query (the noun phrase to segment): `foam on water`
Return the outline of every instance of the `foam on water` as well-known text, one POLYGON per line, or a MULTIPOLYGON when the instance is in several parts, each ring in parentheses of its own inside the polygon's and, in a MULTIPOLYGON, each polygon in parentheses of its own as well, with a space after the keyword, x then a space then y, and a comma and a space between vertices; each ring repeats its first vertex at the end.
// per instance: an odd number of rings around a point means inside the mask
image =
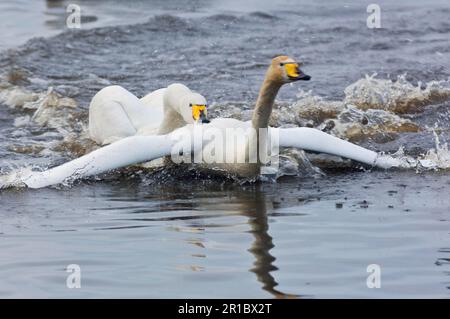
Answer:
POLYGON ((396 138, 393 134, 411 132, 415 133, 420 131, 419 125, 408 119, 403 118, 396 114, 384 110, 374 109, 362 110, 353 105, 348 104, 333 123, 335 124, 331 132, 336 136, 347 139, 353 142, 364 141, 362 140, 372 139, 379 143, 386 142, 396 138))
POLYGON ((375 74, 365 77, 350 85, 345 90, 345 98, 344 102, 355 105, 359 108, 364 110, 371 109, 380 109, 400 114, 405 113, 423 112, 425 106, 442 102, 450 98, 450 80, 435 81, 431 81, 423 85, 419 82, 416 87, 406 80, 406 74, 401 75, 394 81, 387 79, 377 79, 375 74))
POLYGON ((22 181, 25 179, 32 173, 32 168, 30 167, 24 167, 20 168, 10 169, 9 172, 5 172, 4 173, 5 169, 0 170, 0 189, 13 188, 21 188, 26 187, 26 184, 22 181))
POLYGON ((410 169, 415 169, 418 173, 429 170, 446 170, 450 169, 450 154, 447 143, 441 143, 438 134, 433 132, 435 139, 435 148, 432 148, 425 153, 417 157, 416 158, 405 154, 404 147, 400 147, 398 151, 392 154, 381 154, 377 160, 377 164, 387 169, 391 168, 410 169))
POLYGON ((24 126, 26 120, 28 119, 38 125, 44 127, 65 130, 71 130, 71 126, 69 122, 74 115, 73 112, 77 107, 77 101, 68 97, 64 97, 54 91, 53 87, 49 87, 47 91, 38 93, 32 92, 19 86, 7 85, 3 85, 3 89, 0 90, 0 103, 5 105, 12 109, 25 112, 28 111, 33 111, 32 117, 22 116, 17 118, 15 122, 15 126, 24 126))
POLYGON ((80 156, 93 149, 93 142, 89 140, 88 136, 86 119, 87 117, 87 112, 80 108, 76 99, 58 93, 52 86, 45 91, 33 92, 19 85, 14 85, 5 80, 6 76, 2 76, 0 82, 0 103, 14 110, 16 117, 14 118, 13 125, 16 129, 12 134, 22 136, 21 140, 16 140, 6 147, 13 152, 25 154, 44 155, 46 154, 56 156, 59 154, 69 153, 80 156))
POLYGON ((447 142, 442 144, 437 133, 433 131, 435 138, 435 148, 428 150, 426 154, 418 161, 424 168, 435 169, 450 169, 450 154, 447 142))

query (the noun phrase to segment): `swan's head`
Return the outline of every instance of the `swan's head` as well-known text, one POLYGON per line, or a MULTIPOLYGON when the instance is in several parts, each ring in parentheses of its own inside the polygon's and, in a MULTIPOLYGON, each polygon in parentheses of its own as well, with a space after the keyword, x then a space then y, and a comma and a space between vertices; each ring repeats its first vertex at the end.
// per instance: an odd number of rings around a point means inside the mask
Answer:
POLYGON ((188 123, 199 123, 197 122, 205 123, 209 123, 207 116, 207 103, 205 98, 201 95, 197 93, 190 93, 183 97, 180 107, 180 112, 184 120, 188 123))
POLYGON ((312 77, 304 73, 300 68, 302 64, 287 56, 278 56, 273 59, 270 69, 271 73, 270 73, 274 80, 278 82, 284 83, 288 83, 300 80, 308 81, 312 77))

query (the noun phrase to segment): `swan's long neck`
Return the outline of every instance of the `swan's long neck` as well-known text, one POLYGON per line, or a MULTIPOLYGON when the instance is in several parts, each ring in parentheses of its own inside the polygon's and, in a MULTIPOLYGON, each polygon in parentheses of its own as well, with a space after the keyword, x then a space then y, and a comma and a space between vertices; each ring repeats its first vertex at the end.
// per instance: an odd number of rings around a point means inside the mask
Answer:
POLYGON ((178 111, 174 110, 173 108, 169 106, 165 106, 164 109, 164 117, 162 122, 159 128, 158 133, 160 135, 168 134, 178 128, 182 127, 186 124, 183 118, 178 111))
POLYGON ((268 146, 267 145, 267 130, 265 133, 260 129, 267 129, 275 100, 278 92, 282 85, 279 81, 272 79, 272 71, 269 67, 264 81, 261 87, 252 118, 252 126, 255 130, 255 134, 252 134, 249 141, 250 145, 256 145, 256 149, 258 154, 257 159, 257 166, 266 160, 268 146))
POLYGON ((281 87, 282 83, 272 80, 269 75, 269 70, 261 87, 252 118, 252 124, 253 128, 257 129, 262 128, 267 128, 268 126, 274 103, 276 97, 278 92, 281 87))

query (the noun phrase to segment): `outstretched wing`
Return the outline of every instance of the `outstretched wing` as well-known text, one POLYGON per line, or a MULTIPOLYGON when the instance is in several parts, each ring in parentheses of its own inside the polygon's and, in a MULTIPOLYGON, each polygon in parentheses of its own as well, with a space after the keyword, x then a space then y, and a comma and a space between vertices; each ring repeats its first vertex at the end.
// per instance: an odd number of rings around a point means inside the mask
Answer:
MULTIPOLYGON (((136 136, 128 137, 99 149, 81 157, 59 166, 42 172, 34 172, 21 180, 30 188, 40 188, 61 183, 66 179, 70 177, 80 178, 103 173, 112 170, 170 155, 175 150, 183 149, 183 152, 195 152, 201 149, 201 145, 192 145, 194 131, 192 125, 188 125, 167 135, 145 136, 136 136), (179 136, 190 137, 180 143, 179 136)), ((279 146, 286 147, 292 147, 339 156, 370 165, 374 165, 386 168, 390 162, 383 161, 377 153, 340 139, 318 130, 309 128, 271 128, 272 137, 279 136, 279 146)))
MULTIPOLYGON (((370 165, 378 165, 377 161, 378 155, 377 153, 333 136, 316 129, 302 127, 300 128, 280 128, 278 133, 279 135, 279 145, 283 147, 293 147, 315 152, 326 153, 332 155, 336 155, 370 165)), ((276 128, 271 130, 277 130, 276 128)))
POLYGON ((66 179, 73 176, 77 178, 90 176, 106 172, 110 170, 119 168, 134 164, 152 160, 158 158, 171 154, 171 149, 174 142, 169 135, 162 135, 158 136, 132 136, 103 147, 83 156, 54 168, 41 172, 33 172, 22 181, 30 188, 40 188, 61 183, 66 179))

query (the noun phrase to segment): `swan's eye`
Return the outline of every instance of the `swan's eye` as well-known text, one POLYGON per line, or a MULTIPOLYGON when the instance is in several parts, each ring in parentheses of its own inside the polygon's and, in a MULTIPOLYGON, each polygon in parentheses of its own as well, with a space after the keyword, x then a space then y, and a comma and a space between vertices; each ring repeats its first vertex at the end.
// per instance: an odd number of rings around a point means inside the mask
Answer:
POLYGON ((278 64, 281 66, 279 67, 282 67, 286 64, 283 63, 278 64))
POLYGON ((192 103, 189 103, 189 107, 192 107, 192 103))

